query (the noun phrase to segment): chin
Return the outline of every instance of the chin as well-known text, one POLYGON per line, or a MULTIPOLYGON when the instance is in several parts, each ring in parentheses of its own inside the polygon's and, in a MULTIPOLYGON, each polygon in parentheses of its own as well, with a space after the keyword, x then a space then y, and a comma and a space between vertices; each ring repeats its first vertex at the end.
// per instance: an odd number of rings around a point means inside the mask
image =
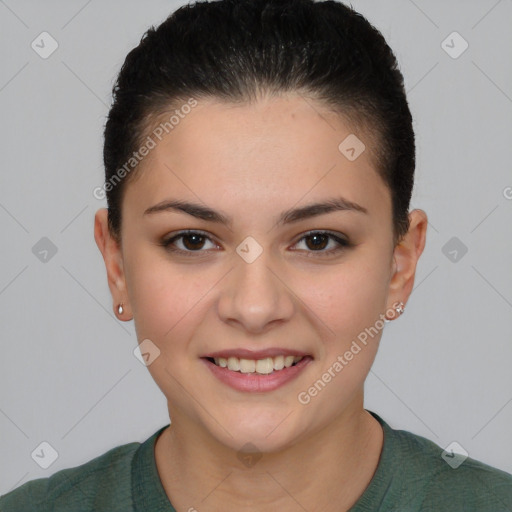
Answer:
POLYGON ((261 453, 269 453, 281 451, 291 446, 297 442, 297 432, 289 420, 292 418, 287 418, 288 412, 277 415, 274 413, 263 414, 255 410, 253 414, 248 414, 243 416, 225 417, 221 428, 217 425, 214 426, 215 431, 210 433, 222 444, 237 452, 254 451, 261 453))

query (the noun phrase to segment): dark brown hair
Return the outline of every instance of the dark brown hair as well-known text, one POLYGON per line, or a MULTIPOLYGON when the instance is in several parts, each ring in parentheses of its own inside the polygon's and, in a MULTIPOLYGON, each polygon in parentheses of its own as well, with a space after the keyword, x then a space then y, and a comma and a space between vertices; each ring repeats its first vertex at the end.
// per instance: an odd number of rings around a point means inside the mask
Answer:
POLYGON ((373 143, 371 153, 375 158, 375 168, 391 193, 394 243, 398 242, 409 229, 408 211, 414 180, 415 158, 415 139, 402 76, 393 53, 381 33, 357 12, 337 1, 289 0, 219 0, 186 5, 178 9, 156 28, 150 27, 142 37, 140 44, 128 53, 113 89, 113 100, 104 131, 104 159, 110 233, 117 239, 121 239, 121 206, 125 187, 141 170, 133 159, 134 152, 143 145, 157 119, 177 106, 205 96, 232 102, 249 102, 264 93, 298 92, 318 101, 362 128, 373 143), (128 161, 132 162, 133 171, 125 166, 128 161))

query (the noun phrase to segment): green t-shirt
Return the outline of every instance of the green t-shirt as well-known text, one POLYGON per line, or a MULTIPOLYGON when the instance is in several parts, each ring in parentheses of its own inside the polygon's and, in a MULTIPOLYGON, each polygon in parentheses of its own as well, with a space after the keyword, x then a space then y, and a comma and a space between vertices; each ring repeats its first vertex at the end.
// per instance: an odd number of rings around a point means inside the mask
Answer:
MULTIPOLYGON (((393 429, 375 413, 369 411, 383 427, 384 443, 377 469, 370 483, 350 512, 438 512, 442 511, 459 512, 512 512, 512 475, 467 457, 457 468, 455 463, 449 464, 454 452, 443 454, 443 449, 431 441, 406 431, 393 429)), ((154 454, 154 448, 157 437, 168 426, 164 426, 142 443, 135 442, 116 447, 80 466, 61 470, 48 477, 29 481, 0 498, 0 512, 176 512, 168 499, 158 475, 154 454)), ((197 504, 196 509, 200 511, 201 507, 197 504)))

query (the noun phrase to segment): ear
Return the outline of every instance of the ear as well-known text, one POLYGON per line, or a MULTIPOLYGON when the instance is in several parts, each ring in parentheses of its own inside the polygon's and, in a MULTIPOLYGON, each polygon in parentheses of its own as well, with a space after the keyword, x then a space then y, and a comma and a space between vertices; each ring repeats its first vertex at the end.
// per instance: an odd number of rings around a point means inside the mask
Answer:
POLYGON ((426 241, 426 234, 428 222, 427 215, 423 210, 415 209, 409 213, 410 226, 408 231, 401 242, 396 245, 393 255, 393 266, 392 275, 390 280, 387 309, 394 309, 394 304, 401 301, 406 304, 413 288, 417 263, 423 251, 426 241))
POLYGON ((113 306, 114 314, 120 319, 126 321, 131 319, 131 313, 126 288, 126 284, 123 266, 122 250, 118 242, 112 237, 108 227, 108 211, 105 207, 97 211, 95 215, 94 236, 97 245, 103 257, 105 264, 107 273, 108 283, 113 300, 113 306), (121 315, 118 312, 118 304, 122 303, 124 311, 121 315))

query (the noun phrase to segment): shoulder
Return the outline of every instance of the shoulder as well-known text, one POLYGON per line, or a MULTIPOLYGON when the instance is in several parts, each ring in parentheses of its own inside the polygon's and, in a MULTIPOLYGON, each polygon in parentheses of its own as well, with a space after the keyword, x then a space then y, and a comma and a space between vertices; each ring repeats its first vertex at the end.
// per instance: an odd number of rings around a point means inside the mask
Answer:
POLYGON ((399 448, 400 458, 396 462, 396 471, 401 473, 409 491, 414 489, 422 510, 481 511, 508 511, 512 509, 512 475, 465 455, 458 454, 456 449, 446 450, 427 438, 402 430, 390 430, 399 448))
POLYGON ((60 512, 72 510, 76 512, 83 512, 96 510, 125 511, 131 509, 131 464, 133 456, 140 444, 138 441, 113 448, 101 455, 81 465, 61 470, 46 478, 41 478, 27 482, 14 490, 0 497, 0 511, 5 512, 25 512, 29 510, 60 512))

